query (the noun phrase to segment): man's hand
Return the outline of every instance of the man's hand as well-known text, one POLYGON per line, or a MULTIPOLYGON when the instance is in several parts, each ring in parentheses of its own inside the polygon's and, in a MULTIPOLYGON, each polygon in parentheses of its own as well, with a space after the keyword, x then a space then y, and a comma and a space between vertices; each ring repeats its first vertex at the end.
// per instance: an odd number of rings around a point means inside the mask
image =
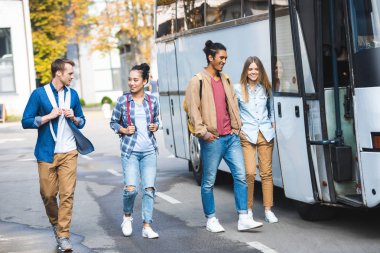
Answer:
POLYGON ((74 113, 72 109, 62 109, 63 113, 65 117, 70 119, 70 120, 74 121, 74 113))
POLYGON ((215 140, 216 139, 218 139, 218 136, 211 134, 209 138, 205 141, 210 142, 211 142, 215 140))
POLYGON ((148 127, 148 129, 152 132, 156 132, 158 129, 157 125, 153 123, 150 123, 148 127))
POLYGON ((50 120, 54 119, 60 116, 61 114, 62 116, 62 109, 58 108, 53 108, 51 112, 47 115, 49 119, 50 120))

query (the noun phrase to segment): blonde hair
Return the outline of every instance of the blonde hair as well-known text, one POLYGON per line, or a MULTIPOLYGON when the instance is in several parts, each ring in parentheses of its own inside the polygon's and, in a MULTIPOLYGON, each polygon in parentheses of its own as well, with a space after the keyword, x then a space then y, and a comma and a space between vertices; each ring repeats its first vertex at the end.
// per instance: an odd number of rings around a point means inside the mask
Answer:
POLYGON ((242 93, 243 100, 246 104, 249 100, 248 85, 249 85, 248 78, 248 70, 250 65, 254 62, 257 66, 259 71, 258 82, 258 83, 262 83, 268 95, 272 94, 271 93, 271 87, 272 87, 265 70, 263 65, 261 61, 258 57, 254 56, 250 56, 245 61, 241 75, 240 82, 242 93))

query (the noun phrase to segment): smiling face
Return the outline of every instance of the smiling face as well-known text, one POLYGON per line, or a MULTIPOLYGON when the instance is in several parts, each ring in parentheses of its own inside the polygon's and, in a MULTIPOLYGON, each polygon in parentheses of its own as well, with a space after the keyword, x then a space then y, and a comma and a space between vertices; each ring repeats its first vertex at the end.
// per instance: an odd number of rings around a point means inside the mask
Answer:
POLYGON ((131 93, 136 93, 143 92, 144 86, 147 82, 147 80, 143 80, 142 76, 142 72, 139 70, 131 70, 129 74, 128 83, 131 93))
POLYGON ((256 63, 254 62, 252 62, 249 66, 248 68, 247 75, 249 82, 257 83, 259 80, 259 76, 260 74, 259 69, 256 63))
POLYGON ((227 57, 227 52, 224 50, 218 50, 215 55, 215 57, 211 57, 213 56, 211 55, 208 56, 209 62, 209 66, 210 66, 217 72, 221 72, 223 68, 226 63, 227 57))

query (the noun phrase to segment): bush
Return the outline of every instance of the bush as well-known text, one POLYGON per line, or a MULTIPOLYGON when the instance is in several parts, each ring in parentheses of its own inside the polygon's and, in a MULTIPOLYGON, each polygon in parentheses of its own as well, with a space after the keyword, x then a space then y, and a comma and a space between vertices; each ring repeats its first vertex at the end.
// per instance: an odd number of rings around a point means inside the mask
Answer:
POLYGON ((112 104, 113 102, 111 98, 107 96, 104 96, 101 101, 102 106, 104 103, 112 104))
POLYGON ((86 104, 84 99, 82 98, 80 98, 80 102, 81 106, 85 106, 86 104))

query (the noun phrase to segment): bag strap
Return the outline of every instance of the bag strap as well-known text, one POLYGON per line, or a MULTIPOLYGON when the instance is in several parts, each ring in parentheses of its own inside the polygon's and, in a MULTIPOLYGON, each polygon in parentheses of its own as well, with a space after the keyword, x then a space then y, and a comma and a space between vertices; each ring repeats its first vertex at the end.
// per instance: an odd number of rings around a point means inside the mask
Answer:
POLYGON ((199 90, 199 94, 200 100, 202 99, 202 95, 203 81, 201 73, 197 73, 196 75, 199 80, 199 86, 200 84, 199 90))
MULTIPOLYGON (((53 108, 58 108, 57 102, 56 101, 50 84, 46 84, 44 87, 46 93, 51 104, 53 108)), ((68 89, 66 95, 66 97, 64 101, 64 107, 66 108, 70 108, 71 98, 71 92, 69 87, 65 87, 68 89)), ((50 131, 55 142, 57 141, 57 137, 54 131, 51 120, 49 123, 50 131)))
POLYGON ((129 127, 130 125, 131 127, 132 123, 130 115, 130 104, 129 97, 129 93, 127 93, 126 96, 126 107, 127 123, 129 127))
POLYGON ((148 93, 148 100, 150 115, 150 123, 153 123, 154 119, 153 121, 153 115, 152 104, 150 95, 148 93))

